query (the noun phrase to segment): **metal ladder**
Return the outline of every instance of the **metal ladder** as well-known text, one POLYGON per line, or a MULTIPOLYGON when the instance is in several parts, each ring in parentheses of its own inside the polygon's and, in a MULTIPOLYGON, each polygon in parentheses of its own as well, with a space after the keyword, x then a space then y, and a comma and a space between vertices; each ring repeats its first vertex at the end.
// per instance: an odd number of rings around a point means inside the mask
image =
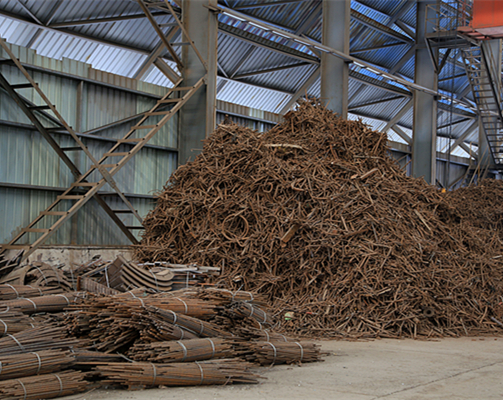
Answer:
MULTIPOLYGON (((58 143, 53 136, 54 132, 61 131, 65 131, 64 127, 60 124, 58 120, 50 115, 44 112, 42 108, 30 102, 19 94, 18 90, 23 89, 32 88, 31 84, 10 84, 4 76, 0 72, 0 86, 18 105, 23 112, 29 119, 49 144, 56 152, 61 159, 68 167, 76 180, 82 175, 78 168, 68 156, 66 153, 70 151, 81 150, 80 146, 70 147, 60 147, 58 143), (41 116, 58 126, 54 128, 49 128, 44 126, 41 116)), ((138 243, 135 237, 116 214, 99 194, 95 194, 94 198, 98 203, 117 225, 121 231, 134 243, 138 243)))
POLYGON ((1 85, 19 104, 21 108, 68 166, 77 180, 45 210, 7 244, 0 249, 0 255, 9 249, 22 247, 26 249, 23 259, 27 257, 55 233, 60 226, 69 219, 88 201, 94 197, 114 216, 114 222, 118 220, 129 233, 128 237, 134 238, 128 227, 124 226, 116 214, 123 213, 131 213, 141 222, 143 221, 131 204, 118 189, 113 177, 181 108, 205 82, 205 77, 201 78, 195 85, 187 87, 173 87, 148 111, 144 113, 139 122, 128 131, 123 138, 117 140, 116 144, 98 160, 94 158, 75 132, 66 122, 29 74, 4 41, 0 38, 0 44, 6 51, 12 60, 27 79, 27 83, 12 85, 3 77, 0 78, 1 85), (51 135, 51 128, 45 128, 34 113, 51 109, 59 123, 72 136, 78 146, 70 149, 82 149, 93 163, 91 167, 86 173, 81 174, 73 163, 66 155, 64 149, 60 147, 51 135), (127 206, 125 210, 113 210, 98 196, 98 192, 107 182, 115 190, 127 206), (28 106, 17 92, 18 89, 25 89, 30 87, 36 90, 46 104, 42 106, 28 106), (30 245, 15 245, 18 241, 28 233, 38 233, 42 234, 30 245), (56 222, 52 223, 49 228, 40 228, 35 226, 50 218, 56 218, 56 222), (89 183, 88 179, 94 171, 99 171, 103 178, 89 183), (119 151, 119 147, 124 144, 134 145, 129 151, 119 151), (74 203, 66 210, 59 210, 67 200, 74 203), (184 94, 177 98, 169 97, 175 93, 184 94), (163 117, 157 122, 151 120, 163 117), (120 158, 115 163, 110 160, 120 158))
POLYGON ((501 106, 501 98, 500 89, 496 84, 491 75, 491 69, 488 55, 482 46, 473 46, 462 49, 464 65, 481 120, 489 145, 490 151, 497 166, 503 166, 503 132, 501 131, 503 127, 503 118, 501 106))
POLYGON ((140 6, 164 45, 177 65, 178 69, 182 72, 183 65, 175 49, 184 46, 191 46, 206 71, 208 70, 206 62, 189 36, 187 31, 178 17, 168 0, 159 1, 151 0, 137 0, 137 2, 140 6), (184 42, 170 42, 170 38, 175 36, 167 35, 161 30, 165 27, 173 27, 177 30, 180 29, 183 35, 182 36, 188 41, 184 42), (176 22, 164 24, 158 24, 151 12, 150 9, 155 9, 164 12, 172 17, 176 22))

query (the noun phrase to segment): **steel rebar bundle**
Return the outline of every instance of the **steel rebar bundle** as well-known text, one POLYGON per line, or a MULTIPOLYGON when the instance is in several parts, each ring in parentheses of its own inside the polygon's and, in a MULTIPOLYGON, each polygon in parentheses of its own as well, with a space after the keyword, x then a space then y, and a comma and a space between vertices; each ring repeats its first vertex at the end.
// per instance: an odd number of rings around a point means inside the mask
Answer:
POLYGON ((206 338, 204 339, 196 339, 176 341, 168 341, 148 343, 149 344, 141 343, 136 344, 130 349, 129 354, 132 359, 136 361, 148 361, 156 363, 189 362, 196 361, 200 361, 218 358, 231 358, 235 356, 236 352, 233 348, 233 342, 226 339, 214 338, 206 338))
POLYGON ((46 399, 70 395, 84 391, 89 384, 84 380, 85 374, 75 371, 65 371, 54 374, 48 374, 3 381, 0 386, 0 397, 4 400, 31 400, 46 399))
POLYGON ((79 292, 73 292, 68 293, 29 298, 21 298, 0 303, 0 310, 16 310, 27 314, 31 314, 41 312, 57 312, 62 311, 79 299, 83 298, 84 294, 79 292))
POLYGON ((31 328, 35 327, 36 321, 30 317, 18 311, 5 311, 0 313, 0 338, 8 334, 13 334, 31 328))
POLYGON ((0 284, 0 301, 10 300, 24 298, 29 298, 63 293, 63 289, 59 287, 54 287, 50 286, 46 287, 39 287, 28 285, 20 285, 0 284))
POLYGON ((24 353, 8 356, 2 356, 0 359, 0 381, 5 380, 36 375, 40 375, 57 372, 67 368, 74 363, 75 357, 69 351, 53 350, 46 350, 37 352, 24 353))
POLYGON ((220 385, 240 383, 258 383, 259 376, 250 372, 248 363, 231 360, 218 360, 220 361, 185 363, 159 364, 139 362, 129 364, 117 363, 112 363, 105 365, 96 367, 96 370, 100 372, 106 382, 120 384, 126 386, 155 386, 159 385, 172 386, 215 385, 220 385))
POLYGON ((65 330, 59 327, 44 326, 24 330, 12 335, 8 334, 0 339, 0 357, 9 356, 29 352, 39 352, 45 350, 70 349, 79 345, 80 341, 75 338, 68 338, 65 330))
POLYGON ((262 365, 272 365, 322 361, 319 345, 309 342, 289 342, 268 341, 264 342, 247 342, 247 345, 253 353, 245 358, 250 361, 256 361, 262 365))

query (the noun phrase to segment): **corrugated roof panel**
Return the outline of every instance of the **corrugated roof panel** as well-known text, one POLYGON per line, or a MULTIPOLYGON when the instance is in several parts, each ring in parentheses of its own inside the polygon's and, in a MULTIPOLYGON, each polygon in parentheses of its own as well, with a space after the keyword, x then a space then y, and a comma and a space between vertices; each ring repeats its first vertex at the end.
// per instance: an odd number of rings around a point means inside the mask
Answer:
MULTIPOLYGON (((317 68, 317 65, 307 65, 300 67, 292 68, 285 70, 251 76, 241 79, 242 82, 262 86, 266 86, 276 90, 294 93, 298 90, 317 68)), ((293 62, 288 62, 284 65, 291 65, 293 62)), ((241 72, 246 73, 246 69, 241 72)))
POLYGON ((275 113, 279 112, 284 105, 289 101, 290 96, 286 94, 268 89, 260 88, 242 83, 227 80, 224 78, 219 77, 217 80, 217 86, 222 82, 226 82, 225 86, 218 92, 217 99, 224 101, 238 104, 253 108, 256 108, 275 113))

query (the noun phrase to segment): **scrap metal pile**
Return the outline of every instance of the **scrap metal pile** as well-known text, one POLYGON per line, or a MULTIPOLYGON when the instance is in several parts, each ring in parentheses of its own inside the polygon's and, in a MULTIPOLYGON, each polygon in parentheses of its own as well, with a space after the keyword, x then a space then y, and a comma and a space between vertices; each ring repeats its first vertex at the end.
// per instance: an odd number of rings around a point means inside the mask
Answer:
POLYGON ((283 331, 298 335, 358 338, 381 337, 435 337, 503 333, 503 289, 502 244, 497 230, 473 225, 450 198, 422 180, 408 177, 388 155, 385 134, 373 131, 359 121, 345 121, 314 102, 305 102, 297 110, 287 114, 283 123, 262 134, 234 124, 222 124, 205 143, 203 151, 193 162, 179 168, 158 195, 157 206, 145 220, 146 229, 142 242, 135 250, 138 260, 217 266, 222 268, 222 275, 215 281, 224 287, 257 291, 274 301, 274 314, 281 317, 283 331))
MULTIPOLYGON (((127 287, 127 281, 120 279, 134 269, 134 275, 144 280, 152 271, 119 257, 114 263, 98 260, 68 270, 43 263, 34 263, 18 266, 0 279, 11 283, 0 284, 0 399, 34 399, 64 396, 103 386, 125 387, 135 389, 147 387, 255 383, 261 378, 253 369, 265 365, 321 361, 320 347, 310 342, 303 342, 274 333, 271 319, 264 297, 254 293, 241 291, 236 292, 208 287, 196 287, 187 283, 184 290, 165 291, 161 285, 153 288, 127 287), (105 273, 102 266, 111 266, 110 286, 99 283, 105 273), (22 284, 28 276, 44 286, 22 284), (60 277, 56 279, 39 280, 33 269, 44 276, 60 277), (79 292, 71 289, 74 284, 84 285, 79 292)), ((165 277, 170 269, 152 266, 161 269, 156 273, 165 277)), ((200 267, 187 267, 192 272, 200 267)))

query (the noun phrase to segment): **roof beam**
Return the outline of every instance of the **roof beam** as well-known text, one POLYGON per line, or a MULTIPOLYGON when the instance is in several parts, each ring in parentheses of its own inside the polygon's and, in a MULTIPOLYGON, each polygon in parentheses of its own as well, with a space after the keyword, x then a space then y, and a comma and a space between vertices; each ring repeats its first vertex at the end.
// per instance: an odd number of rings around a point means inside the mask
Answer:
POLYGON ((282 1, 277 1, 265 3, 261 2, 263 3, 248 4, 240 6, 239 6, 233 8, 237 10, 252 9, 257 8, 270 7, 284 5, 294 3, 298 3, 307 1, 311 1, 309 0, 280 0, 282 1))
POLYGON ((402 99, 403 99, 403 96, 392 96, 394 97, 390 97, 376 100, 367 102, 365 103, 356 104, 349 107, 350 111, 357 108, 365 107, 395 100, 402 99))
POLYGON ((0 15, 1 15, 14 20, 20 21, 26 24, 37 27, 50 32, 64 33, 65 34, 80 39, 84 39, 96 43, 108 45, 116 48, 125 49, 132 51, 136 53, 145 54, 149 54, 148 50, 143 49, 133 46, 104 39, 100 39, 89 35, 76 32, 71 30, 63 29, 58 29, 52 28, 48 26, 40 25, 29 20, 16 14, 11 13, 0 9, 0 15))
POLYGON ((292 64, 283 66, 266 69, 252 71, 238 75, 234 75, 233 79, 240 79, 252 76, 263 74, 271 73, 284 70, 301 67, 303 66, 312 65, 311 63, 306 62, 302 62, 300 63, 292 64))
POLYGON ((350 55, 368 52, 396 46, 402 46, 405 44, 402 42, 396 42, 398 43, 393 43, 376 46, 368 47, 369 48, 356 49, 350 50, 350 55))
POLYGON ((392 126, 391 129, 396 133, 410 146, 412 145, 412 138, 404 131, 397 125, 396 124, 392 126))
POLYGON ((451 152, 459 146, 464 143, 465 139, 476 129, 478 128, 479 124, 479 122, 477 118, 465 131, 460 137, 455 140, 451 147, 451 152))
POLYGON ((376 31, 394 39, 411 45, 413 41, 411 39, 400 33, 395 31, 387 26, 380 23, 367 16, 352 9, 351 12, 351 17, 360 23, 376 31))
POLYGON ((309 89, 314 83, 320 75, 320 71, 321 67, 319 65, 316 69, 305 82, 291 98, 285 106, 284 105, 279 114, 285 114, 294 106, 296 102, 302 95, 306 94, 309 89))
MULTIPOLYGON (((129 15, 125 15, 112 17, 89 19, 72 21, 63 22, 59 22, 48 25, 48 27, 53 28, 62 28, 78 26, 87 25, 107 23, 114 22, 127 21, 146 18, 146 14, 133 14, 129 15)), ((169 14, 163 12, 152 12, 152 16, 165 16, 169 14)))

